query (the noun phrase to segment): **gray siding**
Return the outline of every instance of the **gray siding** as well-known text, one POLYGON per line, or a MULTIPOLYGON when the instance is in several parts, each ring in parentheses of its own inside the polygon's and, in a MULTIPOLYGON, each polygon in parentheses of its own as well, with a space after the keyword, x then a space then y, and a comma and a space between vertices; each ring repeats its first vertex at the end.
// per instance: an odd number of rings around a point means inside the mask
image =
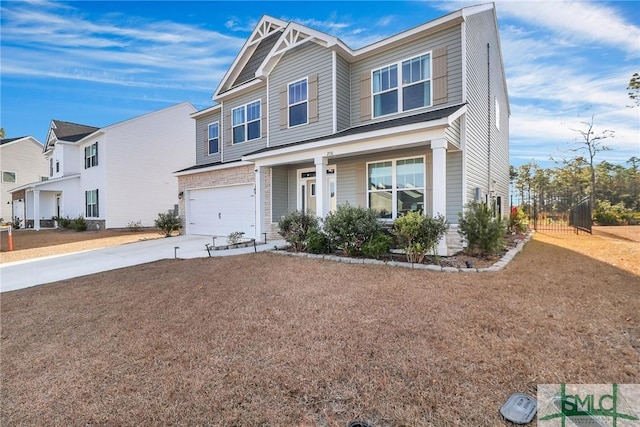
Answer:
POLYGON ((502 196, 502 200, 508 200, 509 184, 508 164, 509 160, 509 131, 507 94, 503 83, 504 79, 501 57, 499 53, 499 43, 493 10, 468 17, 466 39, 468 112, 466 119, 466 130, 465 149, 467 173, 467 184, 466 188, 468 200, 473 200, 475 187, 481 188, 483 196, 489 192, 489 172, 492 179, 496 181, 495 196, 502 196), (495 126, 495 97, 500 101, 500 131, 495 126), (488 91, 489 81, 487 62, 490 58, 490 78, 491 92, 488 91), (491 139, 491 159, 489 159, 489 146, 487 142, 490 133, 491 139), (490 43, 489 56, 487 49, 487 43, 490 43))
POLYGON ((272 181, 271 185, 272 195, 272 199, 271 203, 272 209, 272 222, 278 222, 282 216, 289 212, 288 206, 289 190, 289 186, 288 177, 289 171, 287 167, 274 167, 272 170, 272 181))
POLYGON ((408 43, 401 48, 388 50, 378 55, 351 64, 351 126, 357 126, 367 121, 362 119, 361 102, 361 79, 363 74, 372 70, 437 49, 447 47, 447 68, 448 82, 447 101, 441 104, 416 110, 400 113, 394 115, 372 120, 384 120, 423 112, 429 109, 439 109, 462 102, 462 71, 461 26, 455 26, 424 38, 408 43))
POLYGON ((461 146, 460 139, 460 118, 458 118, 450 126, 446 128, 445 133, 445 137, 448 143, 453 145, 458 148, 462 147, 461 146))
POLYGON ((336 102, 337 108, 337 131, 340 131, 349 127, 351 122, 350 112, 351 108, 350 87, 350 66, 348 62, 339 56, 337 56, 336 84, 337 88, 337 98, 336 102))
POLYGON ((224 125, 221 124, 223 139, 223 162, 238 160, 244 155, 266 147, 267 146, 266 129, 268 117, 265 116, 267 112, 266 99, 266 89, 262 88, 242 95, 223 103, 223 121, 224 125), (235 144, 232 143, 232 135, 231 131, 232 127, 231 115, 234 108, 256 101, 257 100, 262 100, 261 114, 262 116, 261 129, 262 138, 235 144))
POLYGON ((463 191, 462 172, 462 151, 447 152, 446 185, 446 218, 449 223, 454 224, 458 224, 458 213, 463 211, 462 200, 463 191))
POLYGON ((333 130, 332 75, 332 64, 331 51, 312 42, 308 42, 287 52, 279 62, 271 74, 269 80, 269 95, 270 103, 269 107, 270 129, 269 145, 273 147, 317 137, 331 134, 333 130), (317 73, 318 95, 318 121, 290 128, 281 129, 279 117, 280 105, 280 94, 281 88, 288 84, 317 73))
POLYGON ((221 161, 220 149, 222 148, 222 127, 220 111, 219 109, 218 111, 206 116, 198 118, 196 121, 196 165, 208 164, 221 161), (208 155, 208 125, 215 122, 220 122, 220 132, 219 153, 208 155))

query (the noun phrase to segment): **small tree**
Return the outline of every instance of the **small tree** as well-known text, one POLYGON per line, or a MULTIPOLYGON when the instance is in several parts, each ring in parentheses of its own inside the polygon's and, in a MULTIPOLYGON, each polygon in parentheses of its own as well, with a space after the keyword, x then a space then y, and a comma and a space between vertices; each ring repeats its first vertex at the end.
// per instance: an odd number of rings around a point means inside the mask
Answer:
POLYGON ((634 73, 631 78, 629 84, 627 88, 628 92, 628 95, 631 100, 635 102, 636 106, 640 106, 640 74, 634 73))
POLYGON ((596 178, 594 158, 599 152, 611 150, 608 146, 603 145, 603 140, 614 137, 614 131, 608 130, 604 130, 596 133, 594 129, 594 114, 589 122, 581 122, 587 129, 571 129, 580 135, 581 139, 580 141, 576 143, 578 147, 571 150, 572 152, 586 151, 588 155, 587 160, 590 170, 590 181, 591 185, 590 200, 591 206, 595 206, 596 182, 596 178))
POLYGON ((482 256, 493 254, 502 249, 503 245, 502 239, 506 231, 501 219, 494 217, 489 206, 483 203, 472 201, 465 206, 465 212, 459 214, 459 226, 458 233, 466 240, 470 253, 476 253, 482 256))
POLYGON ((394 223, 394 230, 404 246, 405 251, 408 262, 415 263, 422 263, 426 254, 430 252, 436 255, 437 244, 445 234, 449 227, 445 218, 441 215, 436 216, 435 218, 427 217, 422 213, 417 211, 411 211, 396 219, 394 223))
POLYGON ((164 235, 166 237, 170 237, 174 231, 179 231, 182 227, 182 222, 180 217, 176 215, 172 212, 166 213, 159 213, 158 218, 154 220, 154 224, 159 233, 164 235))

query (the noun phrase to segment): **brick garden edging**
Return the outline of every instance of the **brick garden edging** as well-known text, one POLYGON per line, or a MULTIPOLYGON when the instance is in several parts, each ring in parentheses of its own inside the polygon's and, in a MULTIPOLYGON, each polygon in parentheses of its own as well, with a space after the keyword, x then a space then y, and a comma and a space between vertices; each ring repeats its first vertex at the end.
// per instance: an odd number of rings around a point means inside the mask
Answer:
POLYGON ((359 258, 343 257, 335 255, 321 254, 314 254, 302 252, 291 252, 280 250, 270 252, 290 256, 294 256, 313 259, 321 259, 330 261, 354 264, 385 265, 395 267, 399 267, 437 272, 458 273, 476 273, 497 272, 503 270, 516 255, 522 251, 525 245, 531 238, 535 231, 530 231, 517 245, 506 252, 504 256, 490 267, 476 268, 468 268, 442 267, 437 265, 425 264, 414 264, 406 262, 375 260, 377 259, 359 258))

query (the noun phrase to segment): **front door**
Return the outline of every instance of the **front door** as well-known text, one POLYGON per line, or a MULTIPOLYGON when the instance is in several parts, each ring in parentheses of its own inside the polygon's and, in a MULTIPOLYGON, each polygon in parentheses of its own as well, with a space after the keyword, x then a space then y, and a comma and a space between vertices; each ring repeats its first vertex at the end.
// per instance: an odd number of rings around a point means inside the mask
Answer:
MULTIPOLYGON (((317 201, 316 174, 315 168, 298 170, 298 182, 299 196, 297 205, 299 210, 306 212, 309 211, 316 215, 317 201)), ((327 167, 327 182, 329 194, 329 211, 335 211, 337 198, 336 195, 336 181, 335 164, 327 167)))
POLYGON ((306 180, 306 202, 305 204, 308 210, 315 214, 316 212, 316 180, 306 180))

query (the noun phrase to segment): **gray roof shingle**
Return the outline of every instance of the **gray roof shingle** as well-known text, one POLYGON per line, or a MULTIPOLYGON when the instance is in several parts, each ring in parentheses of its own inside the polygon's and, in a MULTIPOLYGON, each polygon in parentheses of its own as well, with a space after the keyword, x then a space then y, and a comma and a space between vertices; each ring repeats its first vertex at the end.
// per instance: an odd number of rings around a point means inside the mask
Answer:
POLYGON ((52 121, 55 126, 54 133, 57 139, 59 140, 71 142, 76 142, 89 135, 99 130, 100 128, 68 122, 57 120, 52 121))

